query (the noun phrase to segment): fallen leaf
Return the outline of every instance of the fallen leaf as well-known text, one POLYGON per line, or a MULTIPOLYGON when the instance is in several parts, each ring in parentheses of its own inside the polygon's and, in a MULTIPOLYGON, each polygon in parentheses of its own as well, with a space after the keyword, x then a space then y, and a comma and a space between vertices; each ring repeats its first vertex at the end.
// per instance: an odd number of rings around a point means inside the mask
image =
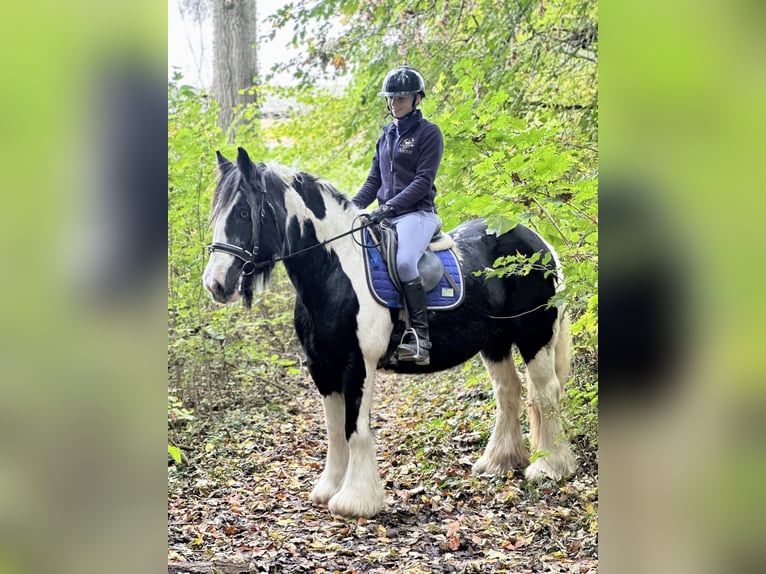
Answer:
POLYGON ((460 546, 460 538, 459 534, 461 526, 459 521, 453 521, 448 524, 447 531, 448 546, 451 550, 456 551, 460 546))
POLYGON ((460 531, 460 522, 458 521, 453 521, 448 524, 447 531, 447 536, 448 538, 457 533, 460 531))

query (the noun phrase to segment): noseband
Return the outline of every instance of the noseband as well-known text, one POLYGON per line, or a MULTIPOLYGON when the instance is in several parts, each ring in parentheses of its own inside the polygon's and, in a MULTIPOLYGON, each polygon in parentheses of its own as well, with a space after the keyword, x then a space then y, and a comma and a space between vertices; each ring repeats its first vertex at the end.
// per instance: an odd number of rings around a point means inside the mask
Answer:
POLYGON ((272 260, 256 263, 257 251, 251 252, 238 246, 226 243, 218 242, 214 242, 207 247, 210 254, 217 251, 223 252, 231 255, 245 262, 242 269, 242 274, 248 276, 253 274, 257 268, 264 267, 277 260, 272 260))

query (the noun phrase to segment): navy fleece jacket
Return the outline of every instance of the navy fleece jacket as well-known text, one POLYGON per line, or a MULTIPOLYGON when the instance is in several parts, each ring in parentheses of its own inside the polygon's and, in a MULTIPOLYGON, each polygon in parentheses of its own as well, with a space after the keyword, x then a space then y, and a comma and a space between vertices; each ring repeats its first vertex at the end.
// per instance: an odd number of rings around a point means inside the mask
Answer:
POLYGON ((410 115, 386 126, 376 145, 376 149, 369 174, 366 181, 352 201, 360 209, 369 206, 377 196, 380 206, 386 204, 394 208, 394 214, 398 215, 419 210, 435 210, 434 199, 436 192, 434 182, 443 152, 443 137, 438 126, 424 119, 421 110, 417 110, 410 115))

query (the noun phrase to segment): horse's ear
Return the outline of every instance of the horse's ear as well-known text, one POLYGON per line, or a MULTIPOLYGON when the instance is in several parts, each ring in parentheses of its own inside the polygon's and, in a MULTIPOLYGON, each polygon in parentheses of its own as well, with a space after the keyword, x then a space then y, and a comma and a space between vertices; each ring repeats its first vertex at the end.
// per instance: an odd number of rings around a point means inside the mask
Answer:
POLYGON ((219 171, 222 173, 233 167, 233 163, 220 153, 220 151, 216 150, 216 154, 219 171))
POLYGON ((222 167, 231 163, 228 159, 223 156, 219 150, 216 150, 216 155, 218 163, 218 165, 222 167))
POLYGON ((237 165, 240 171, 245 177, 246 179, 250 179, 254 173, 256 169, 256 167, 251 160, 245 149, 241 147, 238 147, 237 165))

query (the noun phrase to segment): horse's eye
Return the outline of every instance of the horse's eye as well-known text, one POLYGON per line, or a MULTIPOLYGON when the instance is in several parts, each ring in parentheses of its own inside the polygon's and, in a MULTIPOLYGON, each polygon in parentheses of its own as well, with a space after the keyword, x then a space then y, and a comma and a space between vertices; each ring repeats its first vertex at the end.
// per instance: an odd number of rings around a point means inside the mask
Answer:
POLYGON ((239 213, 240 217, 245 218, 249 218, 249 216, 250 214, 248 209, 244 208, 242 208, 239 213))

